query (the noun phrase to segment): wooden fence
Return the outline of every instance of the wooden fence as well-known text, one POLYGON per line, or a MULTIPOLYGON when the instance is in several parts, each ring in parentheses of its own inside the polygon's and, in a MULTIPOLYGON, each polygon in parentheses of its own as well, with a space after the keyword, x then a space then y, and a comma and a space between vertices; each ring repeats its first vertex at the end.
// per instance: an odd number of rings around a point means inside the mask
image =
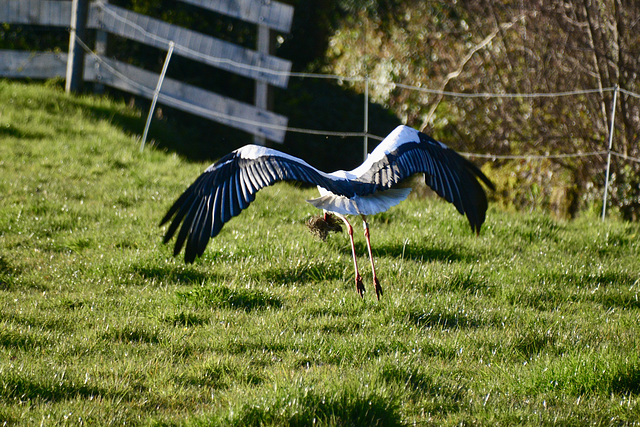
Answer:
MULTIPOLYGON (((291 62, 269 55, 270 30, 289 32, 293 16, 293 7, 270 0, 180 0, 186 3, 257 24, 259 50, 250 50, 231 43, 102 2, 94 2, 89 5, 86 27, 163 49, 168 49, 169 43, 173 41, 175 54, 255 80, 256 105, 251 105, 168 78, 164 79, 157 102, 254 134, 259 140, 264 138, 277 142, 283 142, 288 121, 286 117, 267 111, 267 86, 287 87, 291 62)), ((95 47, 96 52, 86 56, 84 62, 84 80, 106 85, 151 99, 159 77, 154 73, 104 56, 105 47, 95 47)), ((0 19, 1 23, 69 27, 72 15, 72 1, 0 0, 0 19)), ((16 78, 49 78, 66 75, 68 54, 0 50, 0 76, 16 78)))

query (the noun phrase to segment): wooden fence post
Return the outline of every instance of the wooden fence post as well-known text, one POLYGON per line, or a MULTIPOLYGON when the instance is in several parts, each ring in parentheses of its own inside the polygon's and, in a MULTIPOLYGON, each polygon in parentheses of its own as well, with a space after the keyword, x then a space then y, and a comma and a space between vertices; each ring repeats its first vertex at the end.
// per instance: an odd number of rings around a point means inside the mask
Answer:
POLYGON ((79 91, 82 85, 84 61, 84 51, 77 39, 84 40, 86 33, 86 27, 88 12, 88 0, 73 0, 70 27, 69 49, 66 76, 65 88, 66 92, 75 92, 79 91))

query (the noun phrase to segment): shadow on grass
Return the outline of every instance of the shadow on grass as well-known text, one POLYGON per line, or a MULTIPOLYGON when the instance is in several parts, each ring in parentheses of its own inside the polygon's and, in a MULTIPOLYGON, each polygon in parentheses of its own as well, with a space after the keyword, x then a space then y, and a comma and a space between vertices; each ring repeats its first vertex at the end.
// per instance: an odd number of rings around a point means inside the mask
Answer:
POLYGON ((178 266, 167 264, 168 265, 157 266, 134 265, 130 267, 130 272, 139 275, 145 279, 152 280, 165 281, 181 284, 188 284, 201 283, 206 280, 217 279, 210 274, 206 274, 188 266, 178 266))
POLYGON ((342 269, 339 265, 331 263, 321 262, 314 262, 308 263, 298 266, 286 268, 280 267, 273 268, 256 273, 254 277, 260 280, 265 280, 279 284, 304 283, 310 282, 315 283, 324 281, 342 279, 342 269))
MULTIPOLYGON (((377 244, 372 241, 372 250, 374 257, 383 257, 402 258, 418 262, 437 261, 468 262, 474 262, 478 257, 461 247, 453 248, 441 248, 425 245, 417 245, 413 242, 411 245, 397 244, 377 244)), ((355 241, 356 254, 366 256, 368 250, 365 242, 355 241)), ((351 247, 347 244, 339 249, 342 253, 351 257, 351 247)))
POLYGON ((81 381, 59 380, 53 377, 38 379, 26 378, 19 375, 9 374, 0 378, 3 388, 3 399, 18 399, 22 401, 29 401, 40 399, 49 402, 55 402, 73 399, 78 397, 85 398, 91 398, 105 395, 106 391, 100 388, 85 384, 81 381))
POLYGON ((473 270, 473 266, 466 271, 454 271, 442 276, 438 281, 438 287, 450 291, 463 291, 472 294, 476 294, 481 292, 487 294, 493 294, 494 289, 490 286, 484 278, 477 274, 474 275, 473 270))
POLYGON ((143 327, 130 325, 126 325, 118 328, 113 328, 104 334, 105 339, 116 342, 137 343, 142 343, 155 344, 159 343, 161 339, 157 332, 153 331, 150 331, 143 327))
MULTIPOLYGON (((386 256, 398 258, 403 258, 418 262, 435 261, 473 262, 478 258, 461 247, 453 248, 440 248, 427 245, 419 245, 412 243, 411 245, 395 244, 391 244, 373 245, 372 249, 375 256, 386 256)), ((366 247, 363 243, 363 250, 366 251, 366 247)))
POLYGON ((247 311, 269 308, 281 308, 282 302, 280 299, 261 291, 249 289, 234 289, 221 285, 210 285, 206 286, 196 287, 184 292, 176 292, 178 299, 181 304, 190 304, 196 306, 203 306, 217 308, 229 308, 247 311))
POLYGON ((640 309, 640 304, 634 287, 639 281, 638 277, 631 274, 612 271, 605 271, 596 273, 577 273, 551 272, 542 276, 539 280, 541 285, 551 285, 544 288, 544 292, 540 291, 530 299, 530 305, 545 310, 552 304, 556 304, 560 301, 585 301, 600 304, 606 309, 618 308, 627 309, 640 309), (581 291, 577 293, 571 290, 571 286, 581 291), (584 292, 585 287, 590 291, 584 292), (559 289, 548 289, 554 287, 559 289))
POLYGON ((591 301, 601 304, 604 308, 608 310, 616 308, 629 309, 633 309, 635 310, 640 309, 640 302, 637 298, 637 294, 634 290, 633 292, 606 293, 601 295, 591 295, 591 301))
POLYGON ((450 413, 459 411, 461 404, 465 397, 465 392, 466 388, 460 384, 454 387, 453 384, 448 384, 437 379, 421 371, 420 367, 400 367, 392 364, 388 364, 382 368, 380 375, 381 379, 389 383, 395 383, 404 387, 414 394, 422 397, 431 395, 438 404, 431 407, 433 411, 441 413, 450 413))
POLYGON ((49 344, 43 338, 31 332, 23 333, 13 330, 0 330, 0 348, 9 348, 27 350, 32 350, 35 348, 49 344))
POLYGON ((568 300, 567 292, 563 289, 554 288, 554 289, 549 288, 531 287, 532 288, 519 289, 509 293, 506 297, 507 302, 513 305, 520 305, 542 311, 549 311, 557 308, 568 300))
POLYGON ((217 389, 226 389, 239 384, 254 386, 262 384, 264 380, 261 369, 248 365, 241 365, 237 363, 222 361, 210 361, 196 367, 186 374, 181 377, 180 381, 186 384, 196 386, 205 386, 217 389))
POLYGON ((27 131, 15 128, 10 126, 8 127, 2 126, 0 129, 0 139, 9 138, 13 138, 18 139, 23 141, 32 140, 39 141, 47 138, 48 136, 46 133, 33 131, 31 130, 27 131))
POLYGON ((199 326, 208 323, 211 317, 189 311, 180 311, 164 319, 164 321, 175 326, 191 327, 195 326, 199 326))
POLYGON ((519 335, 511 347, 519 353, 523 358, 528 359, 541 353, 546 348, 551 348, 556 344, 557 340, 549 331, 543 332, 526 330, 519 334, 519 335))
POLYGON ((616 393, 627 395, 640 393, 640 362, 636 353, 632 357, 608 354, 576 353, 564 356, 568 360, 561 362, 552 362, 542 367, 527 381, 522 382, 526 391, 535 390, 559 392, 576 396, 587 394, 606 396, 616 393))
POLYGON ((22 269, 18 267, 14 266, 7 260, 4 257, 0 256, 0 290, 8 291, 13 289, 15 286, 17 281, 16 277, 22 273, 22 269))
MULTIPOLYGON (((43 331, 69 332, 73 331, 77 326, 76 322, 71 319, 59 316, 27 313, 23 313, 12 311, 0 312, 0 320, 7 321, 16 325, 22 325, 22 330, 27 332, 30 336, 37 337, 38 343, 48 335, 43 331)), ((6 330, 0 332, 0 337, 16 334, 16 331, 6 330)), ((18 335, 23 335, 19 333, 18 335)))
POLYGON ((0 291, 12 291, 17 289, 41 291, 45 291, 49 289, 48 285, 49 283, 43 280, 39 281, 38 282, 34 276, 22 276, 25 271, 23 267, 0 256, 0 291))
POLYGON ((537 216, 532 217, 526 218, 523 224, 515 224, 510 226, 509 233, 511 234, 514 241, 522 240, 527 243, 530 243, 544 241, 550 241, 556 243, 560 240, 560 233, 564 227, 551 218, 546 216, 537 216))
POLYGON ((640 394, 640 362, 636 362, 617 373, 618 375, 612 379, 611 387, 613 392, 624 394, 629 394, 631 393, 636 395, 640 394))
POLYGON ((638 277, 627 273, 623 273, 612 271, 607 271, 599 272, 594 274, 590 273, 579 273, 559 272, 555 271, 544 275, 540 278, 540 283, 560 283, 579 286, 601 286, 605 287, 614 286, 621 286, 628 287, 633 285, 638 281, 638 277))
POLYGON ((341 389, 323 393, 312 388, 301 389, 297 388, 286 390, 265 398, 261 404, 246 404, 233 413, 233 418, 228 420, 229 425, 280 425, 295 426, 324 425, 359 426, 399 426, 403 425, 399 410, 398 402, 390 396, 382 396, 371 392, 354 390, 353 387, 345 387, 341 389))
POLYGON ((246 354, 275 353, 282 353, 291 350, 291 346, 287 344, 270 340, 265 340, 258 338, 251 338, 243 340, 235 340, 227 342, 223 351, 236 355, 246 354))

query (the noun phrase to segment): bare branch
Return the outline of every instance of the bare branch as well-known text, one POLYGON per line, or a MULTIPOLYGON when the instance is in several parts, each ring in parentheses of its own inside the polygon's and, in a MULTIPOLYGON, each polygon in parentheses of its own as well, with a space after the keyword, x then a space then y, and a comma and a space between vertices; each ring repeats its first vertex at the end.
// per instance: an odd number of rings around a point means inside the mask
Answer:
POLYGON ((420 128, 423 130, 428 126, 431 121, 432 117, 444 96, 443 92, 444 92, 448 84, 451 80, 457 78, 462 73, 465 66, 473 57, 477 52, 483 49, 492 42, 495 37, 499 34, 501 30, 508 30, 519 21, 524 20, 526 15, 521 15, 509 23, 503 23, 498 26, 478 44, 472 48, 462 60, 456 70, 447 74, 439 88, 440 93, 431 107, 420 128))

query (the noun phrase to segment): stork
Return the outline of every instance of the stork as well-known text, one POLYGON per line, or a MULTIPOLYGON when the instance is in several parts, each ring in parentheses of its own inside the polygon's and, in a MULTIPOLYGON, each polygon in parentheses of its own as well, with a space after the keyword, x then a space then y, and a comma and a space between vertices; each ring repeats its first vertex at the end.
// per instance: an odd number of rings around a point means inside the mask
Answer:
POLYGON ((478 234, 484 221, 488 205, 486 195, 480 181, 493 190, 493 183, 472 163, 442 143, 410 127, 401 125, 391 132, 373 151, 361 165, 350 171, 339 170, 328 174, 319 170, 300 159, 276 150, 256 145, 247 145, 231 152, 207 168, 184 192, 173 204, 161 221, 160 226, 171 221, 164 238, 167 244, 178 230, 173 253, 176 257, 185 245, 184 261, 190 263, 203 254, 210 239, 218 235, 224 224, 243 210, 254 200, 257 192, 261 189, 281 181, 297 181, 318 186, 320 196, 306 201, 324 211, 325 220, 333 213, 344 222, 349 235, 355 271, 356 290, 360 296, 364 296, 365 289, 357 264, 352 227, 345 215, 358 215, 362 219, 377 299, 382 296, 382 288, 376 274, 371 247, 367 216, 388 210, 407 198, 412 188, 398 188, 398 184, 415 174, 424 173, 425 183, 440 196, 454 205, 459 212, 467 217, 472 230, 478 234))

